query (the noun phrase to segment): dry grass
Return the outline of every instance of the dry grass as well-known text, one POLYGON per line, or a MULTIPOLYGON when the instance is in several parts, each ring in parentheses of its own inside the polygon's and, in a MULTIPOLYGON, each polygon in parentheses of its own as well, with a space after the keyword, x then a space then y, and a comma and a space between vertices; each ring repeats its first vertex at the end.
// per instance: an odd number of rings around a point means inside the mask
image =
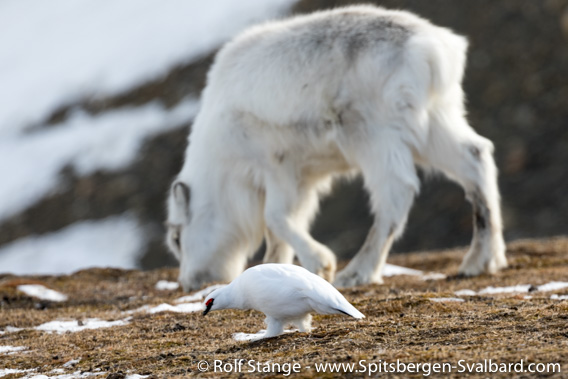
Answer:
MULTIPOLYGON (((152 315, 141 313, 134 314, 129 324, 125 326, 61 334, 50 334, 31 329, 0 335, 0 346, 27 346, 29 351, 10 355, 0 354, 0 368, 37 369, 34 374, 47 374, 73 359, 81 359, 74 367, 66 368, 66 372, 98 370, 117 379, 131 372, 159 377, 192 376, 218 377, 219 373, 197 371, 197 363, 202 360, 231 362, 235 359, 254 360, 258 362, 299 363, 304 368, 296 377, 316 377, 314 363, 335 362, 356 363, 362 359, 372 362, 386 361, 456 363, 462 359, 471 364, 486 359, 502 362, 561 362, 563 372, 549 376, 563 377, 568 370, 568 301, 550 299, 551 293, 532 292, 532 299, 524 299, 525 294, 465 297, 465 302, 435 303, 429 298, 452 297, 455 290, 466 289, 479 290, 488 286, 504 286, 520 284, 538 285, 553 281, 568 281, 568 238, 541 241, 522 241, 509 245, 510 268, 494 276, 428 281, 406 276, 387 278, 384 285, 370 285, 342 291, 346 297, 368 317, 359 322, 340 316, 314 316, 312 334, 294 333, 258 342, 236 342, 231 338, 234 332, 255 332, 264 327, 262 314, 254 311, 215 311, 203 319, 200 313, 184 314, 166 312, 152 315)), ((146 272, 105 269, 91 269, 68 276, 25 277, 0 276, 1 330, 9 326, 27 329, 55 319, 82 320, 95 317, 107 320, 125 319, 124 311, 135 309, 143 305, 170 302, 183 295, 181 291, 158 291, 153 287, 159 279, 174 280, 178 270, 164 269, 146 272), (18 283, 40 283, 70 296, 68 302, 52 303, 31 298, 15 290, 18 283)), ((455 273, 464 250, 391 256, 390 263, 451 275, 455 273)), ((345 374, 317 374, 324 377, 341 377, 345 374)), ((528 374, 497 374, 505 377, 528 374)), ((271 375, 282 377, 282 372, 271 375)), ((451 376, 464 376, 455 372, 451 376)))

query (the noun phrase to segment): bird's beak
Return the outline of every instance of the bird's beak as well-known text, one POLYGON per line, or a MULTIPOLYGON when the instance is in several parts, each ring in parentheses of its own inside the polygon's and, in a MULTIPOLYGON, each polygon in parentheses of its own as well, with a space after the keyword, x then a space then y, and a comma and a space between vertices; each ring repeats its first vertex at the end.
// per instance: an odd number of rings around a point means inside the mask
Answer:
POLYGON ((213 304, 212 302, 210 303, 208 304, 210 305, 207 305, 205 310, 203 312, 203 316, 205 316, 210 311, 213 304))

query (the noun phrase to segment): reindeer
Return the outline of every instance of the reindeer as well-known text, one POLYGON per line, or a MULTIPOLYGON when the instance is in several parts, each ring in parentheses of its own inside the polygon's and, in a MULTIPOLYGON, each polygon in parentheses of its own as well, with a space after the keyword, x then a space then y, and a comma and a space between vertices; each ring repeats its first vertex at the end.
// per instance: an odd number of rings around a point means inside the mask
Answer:
POLYGON ((411 204, 419 190, 417 168, 442 173, 462 186, 473 208, 474 228, 471 246, 458 272, 467 276, 495 272, 506 265, 496 168, 493 157, 493 144, 472 129, 465 117, 464 96, 461 84, 466 60, 467 40, 409 12, 388 10, 372 6, 351 6, 267 23, 250 28, 225 45, 219 52, 208 74, 200 110, 194 121, 183 167, 171 187, 168 200, 167 245, 180 262, 179 280, 185 290, 195 289, 210 281, 230 281, 243 271, 249 259, 265 236, 266 246, 264 262, 291 263, 295 255, 304 267, 332 282, 335 277, 336 259, 331 250, 311 237, 309 227, 317 211, 320 197, 329 192, 334 178, 361 174, 369 194, 374 222, 360 251, 335 278, 334 285, 342 287, 382 282, 381 272, 392 244, 403 232, 411 204))

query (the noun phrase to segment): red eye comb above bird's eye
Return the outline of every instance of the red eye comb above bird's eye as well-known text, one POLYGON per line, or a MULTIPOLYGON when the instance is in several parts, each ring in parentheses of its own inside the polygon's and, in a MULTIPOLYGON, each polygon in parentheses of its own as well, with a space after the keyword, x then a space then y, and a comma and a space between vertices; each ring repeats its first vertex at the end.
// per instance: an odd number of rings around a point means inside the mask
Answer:
POLYGON ((210 306, 213 302, 214 299, 212 298, 208 300, 205 305, 208 306, 210 306))

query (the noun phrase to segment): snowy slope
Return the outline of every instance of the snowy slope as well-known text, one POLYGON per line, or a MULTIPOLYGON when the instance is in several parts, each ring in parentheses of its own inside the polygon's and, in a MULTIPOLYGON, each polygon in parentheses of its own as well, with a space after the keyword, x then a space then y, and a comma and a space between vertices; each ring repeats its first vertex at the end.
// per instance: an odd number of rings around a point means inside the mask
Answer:
POLYGON ((0 251, 0 273, 29 274, 69 274, 86 267, 117 267, 129 269, 136 268, 138 263, 138 255, 145 242, 144 234, 134 218, 124 215, 97 221, 85 221, 74 224, 57 232, 44 235, 27 237, 16 241, 3 247, 0 251))
POLYGON ((55 0, 47 2, 34 0, 7 0, 0 3, 0 84, 0 135, 17 132, 31 123, 39 122, 60 105, 90 96, 102 96, 120 92, 168 72, 170 68, 181 62, 186 62, 211 51, 246 26, 282 14, 293 0, 248 0, 244 1, 220 0, 205 2, 198 0, 123 0, 119 1, 101 0, 55 0))
POLYGON ((152 103, 144 106, 110 111, 94 117, 79 112, 71 116, 69 120, 56 126, 20 136, 4 136, 0 141, 0 177, 9 178, 0 188, 0 198, 11 200, 0 203, 0 221, 14 215, 40 200, 55 189, 59 181, 59 174, 64 167, 69 166, 79 175, 87 175, 99 170, 112 171, 127 167, 136 158, 138 151, 145 139, 157 134, 165 132, 193 118, 198 108, 198 101, 189 99, 170 110, 165 109, 160 104, 152 103))

